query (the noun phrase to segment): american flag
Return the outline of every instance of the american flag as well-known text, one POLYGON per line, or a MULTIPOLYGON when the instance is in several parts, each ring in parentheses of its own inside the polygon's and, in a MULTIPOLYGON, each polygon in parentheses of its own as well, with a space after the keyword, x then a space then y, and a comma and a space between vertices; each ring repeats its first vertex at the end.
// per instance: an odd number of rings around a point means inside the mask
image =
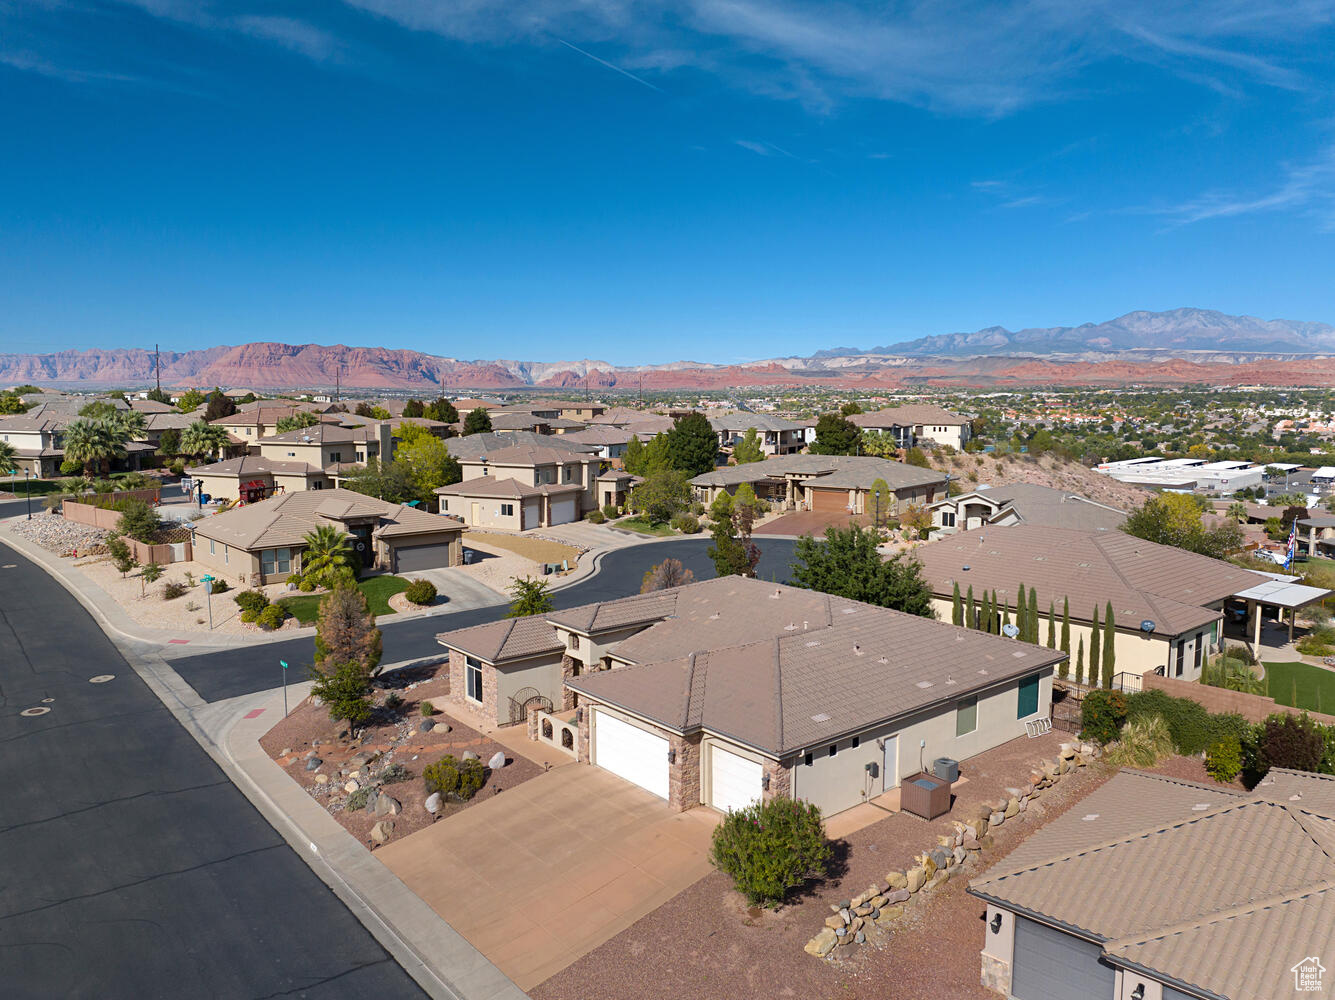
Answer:
POLYGON ((1287 571, 1290 568, 1296 556, 1297 546, 1297 520, 1295 517, 1286 546, 1286 556, 1284 567, 1287 571))

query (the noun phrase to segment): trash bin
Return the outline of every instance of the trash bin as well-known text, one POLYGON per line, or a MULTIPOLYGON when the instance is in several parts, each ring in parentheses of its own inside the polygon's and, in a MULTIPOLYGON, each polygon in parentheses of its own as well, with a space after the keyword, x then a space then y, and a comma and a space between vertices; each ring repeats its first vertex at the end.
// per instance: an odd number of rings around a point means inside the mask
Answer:
POLYGON ((933 761, 933 772, 936 776, 953 784, 959 778, 959 766, 958 761, 947 757, 939 757, 933 761))

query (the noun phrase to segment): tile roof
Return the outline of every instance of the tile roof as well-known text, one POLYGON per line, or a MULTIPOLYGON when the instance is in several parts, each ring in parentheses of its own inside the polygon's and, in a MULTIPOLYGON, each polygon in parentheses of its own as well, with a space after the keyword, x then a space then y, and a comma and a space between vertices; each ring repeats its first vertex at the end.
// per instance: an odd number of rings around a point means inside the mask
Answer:
POLYGON ((458 459, 464 463, 476 463, 483 462, 494 465, 513 466, 529 466, 559 464, 583 461, 596 461, 598 457, 587 452, 578 452, 572 449, 544 444, 540 445, 523 443, 516 445, 499 447, 485 451, 475 456, 458 459))
POLYGON ((713 430, 743 433, 754 427, 758 432, 771 431, 796 431, 802 429, 802 425, 773 415, 742 411, 712 415, 708 418, 713 430))
POLYGON ((977 596, 992 589, 1009 596, 1020 582, 1036 590, 1040 604, 1069 597, 1073 618, 1086 622, 1095 607, 1102 611, 1110 599, 1118 625, 1123 628, 1134 628, 1142 621, 1155 621, 1155 635, 1178 635, 1216 620, 1219 614, 1206 606, 1270 578, 1181 549, 1151 543, 1120 531, 1092 532, 1023 524, 1007 526, 993 525, 941 538, 915 550, 923 569, 923 576, 938 596, 949 596, 957 580, 962 591, 972 584, 977 596))
POLYGON ((528 497, 549 496, 583 491, 583 486, 577 483, 563 484, 544 484, 536 487, 512 478, 498 479, 491 476, 481 476, 458 483, 437 488, 434 492, 439 495, 496 497, 510 499, 523 499, 528 497))
POLYGON ((937 471, 870 456, 827 456, 802 454, 769 457, 759 462, 719 468, 695 477, 690 482, 697 486, 735 486, 745 482, 753 483, 768 478, 783 478, 789 475, 815 477, 807 484, 815 487, 869 489, 876 479, 884 479, 891 490, 946 483, 945 475, 937 471))
POLYGON ((186 473, 193 476, 234 476, 241 478, 248 476, 266 474, 299 475, 313 475, 323 471, 317 466, 300 461, 289 461, 277 460, 255 455, 244 456, 206 465, 187 468, 186 473))
POLYGON ((311 426, 263 437, 257 443, 261 445, 278 444, 325 444, 360 443, 379 441, 375 431, 379 424, 356 427, 345 427, 338 424, 325 422, 311 426))
POLYGON ((1121 526, 1128 516, 1126 511, 1119 510, 1070 492, 1030 483, 1016 483, 980 490, 978 494, 1013 510, 1022 523, 1050 527, 1084 530, 1112 530, 1121 526))
POLYGON ((439 634, 436 639, 442 644, 491 663, 495 663, 538 655, 560 652, 564 647, 555 630, 540 615, 526 618, 506 619, 439 634))
POLYGON ((634 435, 628 431, 614 425, 590 425, 581 430, 567 433, 559 436, 565 441, 594 446, 611 446, 627 444, 634 435))
MULTIPOLYGON (((485 454, 526 445, 535 447, 557 449, 567 452, 570 456, 589 455, 595 450, 594 446, 582 444, 570 439, 569 435, 552 436, 523 431, 506 433, 483 433, 446 439, 445 444, 451 456, 461 461, 476 459, 485 454)), ((571 460, 569 456, 564 460, 571 460)))

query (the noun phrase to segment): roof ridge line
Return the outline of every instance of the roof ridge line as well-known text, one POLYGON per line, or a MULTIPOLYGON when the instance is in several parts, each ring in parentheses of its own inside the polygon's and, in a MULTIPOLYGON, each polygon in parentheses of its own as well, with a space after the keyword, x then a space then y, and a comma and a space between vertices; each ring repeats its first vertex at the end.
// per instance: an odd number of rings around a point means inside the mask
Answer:
POLYGON ((777 733, 777 739, 775 746, 781 748, 785 747, 784 731, 782 688, 782 665, 780 637, 776 635, 773 640, 773 662, 775 673, 775 718, 777 733))
POLYGON ((1331 821, 1332 817, 1328 817, 1304 808, 1296 803, 1286 803, 1278 803, 1311 840, 1316 847, 1331 861, 1335 863, 1335 856, 1329 848, 1318 839, 1308 821, 1305 821, 1304 816, 1309 817, 1331 821))

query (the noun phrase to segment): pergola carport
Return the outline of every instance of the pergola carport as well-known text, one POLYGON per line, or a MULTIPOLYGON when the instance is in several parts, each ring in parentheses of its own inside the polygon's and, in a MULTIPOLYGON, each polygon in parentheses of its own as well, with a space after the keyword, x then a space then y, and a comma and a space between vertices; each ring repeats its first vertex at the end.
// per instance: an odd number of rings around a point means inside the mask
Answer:
POLYGON ((1309 586, 1295 582, 1301 578, 1277 574, 1259 574, 1272 578, 1231 595, 1236 599, 1245 601, 1247 606, 1247 634, 1254 648, 1259 648, 1261 629, 1261 608, 1267 604, 1288 611, 1289 641, 1293 640, 1295 610, 1323 599, 1331 594, 1330 590, 1309 586))
POLYGON ((1300 529, 1305 529, 1308 557, 1318 556, 1318 546, 1324 545, 1328 546, 1335 545, 1335 515, 1318 515, 1311 517, 1297 519, 1296 523, 1300 529))

